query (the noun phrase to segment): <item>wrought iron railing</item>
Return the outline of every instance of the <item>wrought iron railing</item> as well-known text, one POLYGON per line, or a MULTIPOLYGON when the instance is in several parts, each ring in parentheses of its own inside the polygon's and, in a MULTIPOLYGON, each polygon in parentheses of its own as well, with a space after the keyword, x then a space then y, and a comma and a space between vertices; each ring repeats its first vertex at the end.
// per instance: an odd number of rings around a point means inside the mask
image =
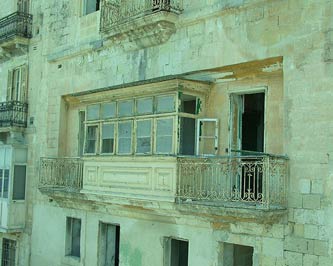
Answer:
POLYGON ((248 207, 253 206, 265 208, 285 208, 286 204, 286 186, 288 173, 287 164, 287 158, 282 156, 263 155, 261 156, 242 156, 213 158, 178 158, 178 166, 177 197, 180 202, 199 202, 211 204, 238 202, 241 206, 248 207))
POLYGON ((13 126, 22 127, 26 127, 27 125, 27 119, 28 105, 29 104, 18 101, 9 101, 5 102, 0 102, 0 127, 9 127, 13 126))
POLYGON ((26 13, 20 12, 16 12, 0 19, 0 42, 2 42, 10 38, 17 36, 28 38, 32 38, 32 15, 26 13))
POLYGON ((39 188, 43 188, 58 189, 69 191, 78 191, 82 189, 83 173, 83 160, 79 158, 41 158, 40 162, 39 183, 39 188))
POLYGON ((181 13, 182 9, 182 0, 123 0, 102 0, 101 9, 101 32, 109 31, 113 26, 128 22, 136 18, 163 11, 168 12, 172 12, 177 14, 181 13))

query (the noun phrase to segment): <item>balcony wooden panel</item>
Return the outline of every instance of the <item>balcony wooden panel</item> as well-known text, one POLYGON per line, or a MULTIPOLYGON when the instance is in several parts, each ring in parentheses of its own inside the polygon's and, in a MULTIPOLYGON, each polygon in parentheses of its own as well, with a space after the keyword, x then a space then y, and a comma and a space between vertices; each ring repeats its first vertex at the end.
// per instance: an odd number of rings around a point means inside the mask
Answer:
POLYGON ((124 197, 136 199, 151 200, 174 202, 176 189, 176 158, 162 158, 150 157, 133 158, 129 157, 113 158, 107 161, 102 159, 100 160, 90 160, 87 158, 84 163, 83 188, 81 192, 86 193, 95 193, 108 194, 114 197, 124 197))

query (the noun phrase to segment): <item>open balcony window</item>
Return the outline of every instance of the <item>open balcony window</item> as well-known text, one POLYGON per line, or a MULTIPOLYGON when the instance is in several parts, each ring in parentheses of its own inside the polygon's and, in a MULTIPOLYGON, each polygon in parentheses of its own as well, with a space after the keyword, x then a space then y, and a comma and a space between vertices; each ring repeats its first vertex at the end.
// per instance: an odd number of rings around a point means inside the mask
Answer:
POLYGON ((211 119, 207 118, 209 119, 198 119, 197 122, 197 131, 196 150, 196 154, 199 155, 216 155, 218 151, 218 120, 216 119, 211 119))
POLYGON ((196 120, 195 118, 185 117, 180 117, 179 120, 179 154, 184 155, 194 155, 195 153, 195 146, 196 140, 195 138, 196 134, 195 130, 196 124, 196 120))
POLYGON ((180 98, 180 102, 179 111, 185 113, 191 114, 195 114, 198 113, 198 109, 200 106, 201 105, 197 104, 197 98, 194 96, 193 95, 181 94, 180 98))

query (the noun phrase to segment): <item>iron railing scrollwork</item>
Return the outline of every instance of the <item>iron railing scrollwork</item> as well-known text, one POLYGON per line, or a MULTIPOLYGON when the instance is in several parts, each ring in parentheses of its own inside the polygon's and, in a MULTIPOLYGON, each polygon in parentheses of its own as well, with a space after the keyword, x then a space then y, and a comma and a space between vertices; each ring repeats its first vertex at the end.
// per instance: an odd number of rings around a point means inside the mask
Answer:
POLYGON ((124 23, 128 22, 136 18, 163 11, 166 12, 170 12, 178 14, 182 12, 182 0, 135 0, 137 1, 129 0, 103 0, 101 6, 101 32, 105 32, 110 30, 114 26, 124 23))
POLYGON ((16 12, 0 19, 0 42, 4 41, 13 37, 18 36, 26 38, 31 38, 32 36, 32 15, 30 14, 25 13, 21 12, 16 12))
POLYGON ((78 191, 82 189, 83 175, 83 160, 79 158, 41 158, 40 165, 39 188, 43 188, 60 189, 70 191, 78 191))
POLYGON ((18 101, 9 101, 5 102, 1 102, 0 105, 0 127, 10 127, 14 126, 19 127, 26 127, 27 125, 27 119, 28 105, 29 104, 18 101))
POLYGON ((178 158, 177 198, 182 202, 190 200, 192 201, 211 202, 228 202, 253 203, 247 205, 259 205, 264 208, 272 208, 270 207, 284 208, 286 203, 287 162, 286 158, 279 156, 264 155, 262 156, 243 156, 212 158, 189 158, 184 157, 178 158))

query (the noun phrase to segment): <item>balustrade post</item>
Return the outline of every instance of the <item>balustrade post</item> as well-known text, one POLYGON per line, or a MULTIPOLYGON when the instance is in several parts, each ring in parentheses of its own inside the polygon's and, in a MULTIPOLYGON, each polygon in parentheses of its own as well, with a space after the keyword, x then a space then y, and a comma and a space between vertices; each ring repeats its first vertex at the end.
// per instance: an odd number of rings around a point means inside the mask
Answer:
POLYGON ((265 169, 265 175, 263 179, 266 181, 262 183, 266 184, 265 185, 265 190, 264 188, 265 194, 265 199, 262 200, 264 201, 263 203, 266 208, 269 208, 270 204, 270 185, 271 187, 270 181, 271 177, 270 176, 270 156, 268 155, 264 157, 265 169))

